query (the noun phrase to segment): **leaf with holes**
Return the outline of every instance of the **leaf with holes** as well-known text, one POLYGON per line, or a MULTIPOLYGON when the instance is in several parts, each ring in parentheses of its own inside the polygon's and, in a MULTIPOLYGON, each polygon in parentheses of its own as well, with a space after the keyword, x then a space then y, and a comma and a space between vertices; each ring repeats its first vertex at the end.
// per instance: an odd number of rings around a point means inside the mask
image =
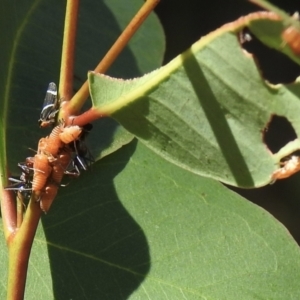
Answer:
MULTIPOLYGON (((300 134, 300 105, 299 101, 300 91, 299 83, 287 85, 272 85, 264 81, 252 57, 241 48, 238 37, 241 30, 246 26, 264 21, 264 26, 272 27, 283 22, 273 13, 262 12, 253 14, 226 25, 199 40, 192 47, 165 66, 140 78, 132 80, 121 80, 91 73, 89 79, 94 108, 100 112, 112 116, 150 148, 166 159, 194 173, 219 180, 225 183, 242 187, 257 187, 273 182, 272 173, 280 168, 280 159, 291 153, 291 147, 282 149, 279 155, 272 155, 263 141, 263 134, 272 115, 277 114, 286 117, 294 127, 297 134, 300 134)), ((292 145, 299 148, 299 141, 292 145)))

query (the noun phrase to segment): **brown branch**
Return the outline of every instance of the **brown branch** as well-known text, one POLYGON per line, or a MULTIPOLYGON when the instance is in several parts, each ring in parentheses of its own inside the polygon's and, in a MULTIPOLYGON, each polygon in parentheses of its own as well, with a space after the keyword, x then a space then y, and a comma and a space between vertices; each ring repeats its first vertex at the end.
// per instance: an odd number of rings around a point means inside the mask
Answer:
POLYGON ((7 243, 11 234, 15 232, 17 224, 16 211, 15 197, 15 193, 13 191, 9 190, 2 190, 1 210, 3 223, 4 233, 5 238, 7 243))
MULTIPOLYGON (((17 193, 21 196, 17 201, 17 209, 16 207, 15 194, 11 191, 4 190, 2 194, 1 208, 4 226, 4 231, 9 251, 9 265, 8 276, 7 299, 12 300, 23 300, 24 296, 29 259, 32 245, 36 231, 42 212, 39 204, 32 198, 29 203, 23 220, 23 202, 21 193, 17 193)), ((64 100, 68 100, 72 98, 73 77, 74 61, 75 39, 76 34, 79 0, 67 0, 63 45, 62 50, 61 68, 59 89, 60 95, 64 100)))
POLYGON ((94 121, 98 119, 107 116, 99 112, 99 110, 97 110, 92 107, 93 108, 91 108, 82 114, 78 116, 74 116, 70 117, 69 122, 73 125, 83 126, 94 121))
MULTIPOLYGON (((148 16, 159 2, 161 0, 147 0, 140 9, 110 49, 97 66, 94 71, 98 73, 105 73, 113 63, 128 43, 129 41, 148 16)), ((74 114, 78 114, 84 103, 89 95, 88 81, 86 81, 74 96, 68 104, 68 108, 70 115, 74 114)), ((70 124, 70 120, 66 122, 70 124)))
POLYGON ((24 295, 26 280, 29 259, 32 245, 37 227, 42 213, 38 202, 30 200, 21 228, 17 232, 12 233, 8 241, 9 255, 9 265, 8 278, 7 295, 7 299, 12 300, 20 300, 24 299, 24 295))
POLYGON ((62 51, 61 66, 60 75, 59 90, 59 96, 65 100, 70 100, 72 96, 73 84, 74 62, 74 57, 76 37, 78 14, 79 0, 68 0, 66 8, 65 20, 62 51))
POLYGON ((17 229, 20 228, 23 221, 24 207, 24 198, 21 192, 19 190, 16 197, 17 209, 17 229))

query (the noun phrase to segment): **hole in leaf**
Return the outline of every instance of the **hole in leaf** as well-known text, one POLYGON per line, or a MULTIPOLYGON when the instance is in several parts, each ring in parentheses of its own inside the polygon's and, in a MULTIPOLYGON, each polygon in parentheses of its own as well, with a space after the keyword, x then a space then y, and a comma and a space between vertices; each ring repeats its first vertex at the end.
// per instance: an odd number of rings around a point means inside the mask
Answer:
POLYGON ((274 84, 283 83, 289 83, 294 82, 297 77, 300 76, 300 66, 295 63, 291 60, 285 55, 280 52, 270 48, 266 46, 261 42, 253 35, 252 35, 248 29, 244 29, 240 34, 240 38, 239 38, 242 48, 255 56, 255 60, 256 64, 260 71, 264 79, 274 84))
POLYGON ((286 118, 281 116, 273 115, 270 121, 265 129, 263 133, 263 140, 264 142, 272 153, 276 153, 277 152, 284 146, 289 142, 292 141, 297 138, 296 132, 295 131, 291 124, 286 118))

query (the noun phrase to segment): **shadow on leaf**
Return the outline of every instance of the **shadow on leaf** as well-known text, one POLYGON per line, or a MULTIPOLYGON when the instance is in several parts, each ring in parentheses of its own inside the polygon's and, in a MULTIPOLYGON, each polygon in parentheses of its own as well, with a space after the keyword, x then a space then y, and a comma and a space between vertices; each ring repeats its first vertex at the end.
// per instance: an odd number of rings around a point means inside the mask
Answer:
POLYGON ((81 176, 80 180, 73 181, 67 188, 63 189, 50 211, 51 213, 43 218, 43 224, 48 246, 55 298, 60 299, 126 299, 140 285, 150 268, 150 259, 148 243, 142 229, 128 213, 121 203, 115 190, 113 180, 126 165, 136 146, 136 143, 132 143, 112 155, 94 165, 92 169, 81 176))

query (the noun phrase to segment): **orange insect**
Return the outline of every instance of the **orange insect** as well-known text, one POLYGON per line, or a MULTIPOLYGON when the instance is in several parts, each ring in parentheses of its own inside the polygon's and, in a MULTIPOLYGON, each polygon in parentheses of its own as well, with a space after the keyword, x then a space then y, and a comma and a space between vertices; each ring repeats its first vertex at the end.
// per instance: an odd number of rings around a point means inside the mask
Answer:
POLYGON ((296 55, 300 55, 300 30, 293 26, 291 26, 289 27, 283 31, 282 36, 282 38, 286 44, 288 44, 291 49, 296 55))
POLYGON ((273 172, 272 177, 272 181, 274 182, 278 179, 282 179, 287 178, 299 171, 300 171, 300 157, 298 156, 293 155, 290 159, 282 163, 283 167, 273 172))
POLYGON ((52 169, 48 161, 48 156, 44 154, 36 154, 34 157, 33 167, 34 171, 32 185, 32 190, 35 196, 36 200, 39 200, 40 196, 52 169))
POLYGON ((51 176, 51 180, 57 184, 58 185, 59 185, 67 168, 70 163, 71 159, 71 152, 69 148, 64 148, 59 154, 57 157, 57 161, 56 159, 52 164, 53 166, 51 176))
POLYGON ((54 127, 49 136, 49 138, 54 139, 58 139, 59 135, 63 130, 64 127, 62 125, 58 125, 54 127))
POLYGON ((56 156, 60 148, 63 147, 63 144, 59 137, 59 134, 62 132, 63 128, 61 125, 57 125, 59 126, 54 127, 52 131, 49 136, 45 138, 41 138, 39 142, 38 149, 38 153, 43 153, 47 155, 49 155, 56 156))
POLYGON ((50 183, 46 185, 45 190, 41 198, 40 203, 40 207, 43 212, 47 213, 50 208, 51 204, 52 206, 53 201, 56 196, 58 189, 58 185, 54 183, 50 183))
POLYGON ((62 131, 59 135, 60 139, 63 143, 68 144, 74 141, 79 138, 79 137, 82 132, 82 128, 76 125, 77 126, 72 126, 64 127, 62 131))
POLYGON ((40 198, 40 207, 43 212, 47 213, 55 198, 58 191, 58 188, 61 181, 64 175, 65 171, 69 164, 71 159, 71 152, 69 148, 64 148, 58 155, 56 160, 52 162, 52 171, 50 177, 48 178, 48 182, 45 187, 42 195, 40 198))

